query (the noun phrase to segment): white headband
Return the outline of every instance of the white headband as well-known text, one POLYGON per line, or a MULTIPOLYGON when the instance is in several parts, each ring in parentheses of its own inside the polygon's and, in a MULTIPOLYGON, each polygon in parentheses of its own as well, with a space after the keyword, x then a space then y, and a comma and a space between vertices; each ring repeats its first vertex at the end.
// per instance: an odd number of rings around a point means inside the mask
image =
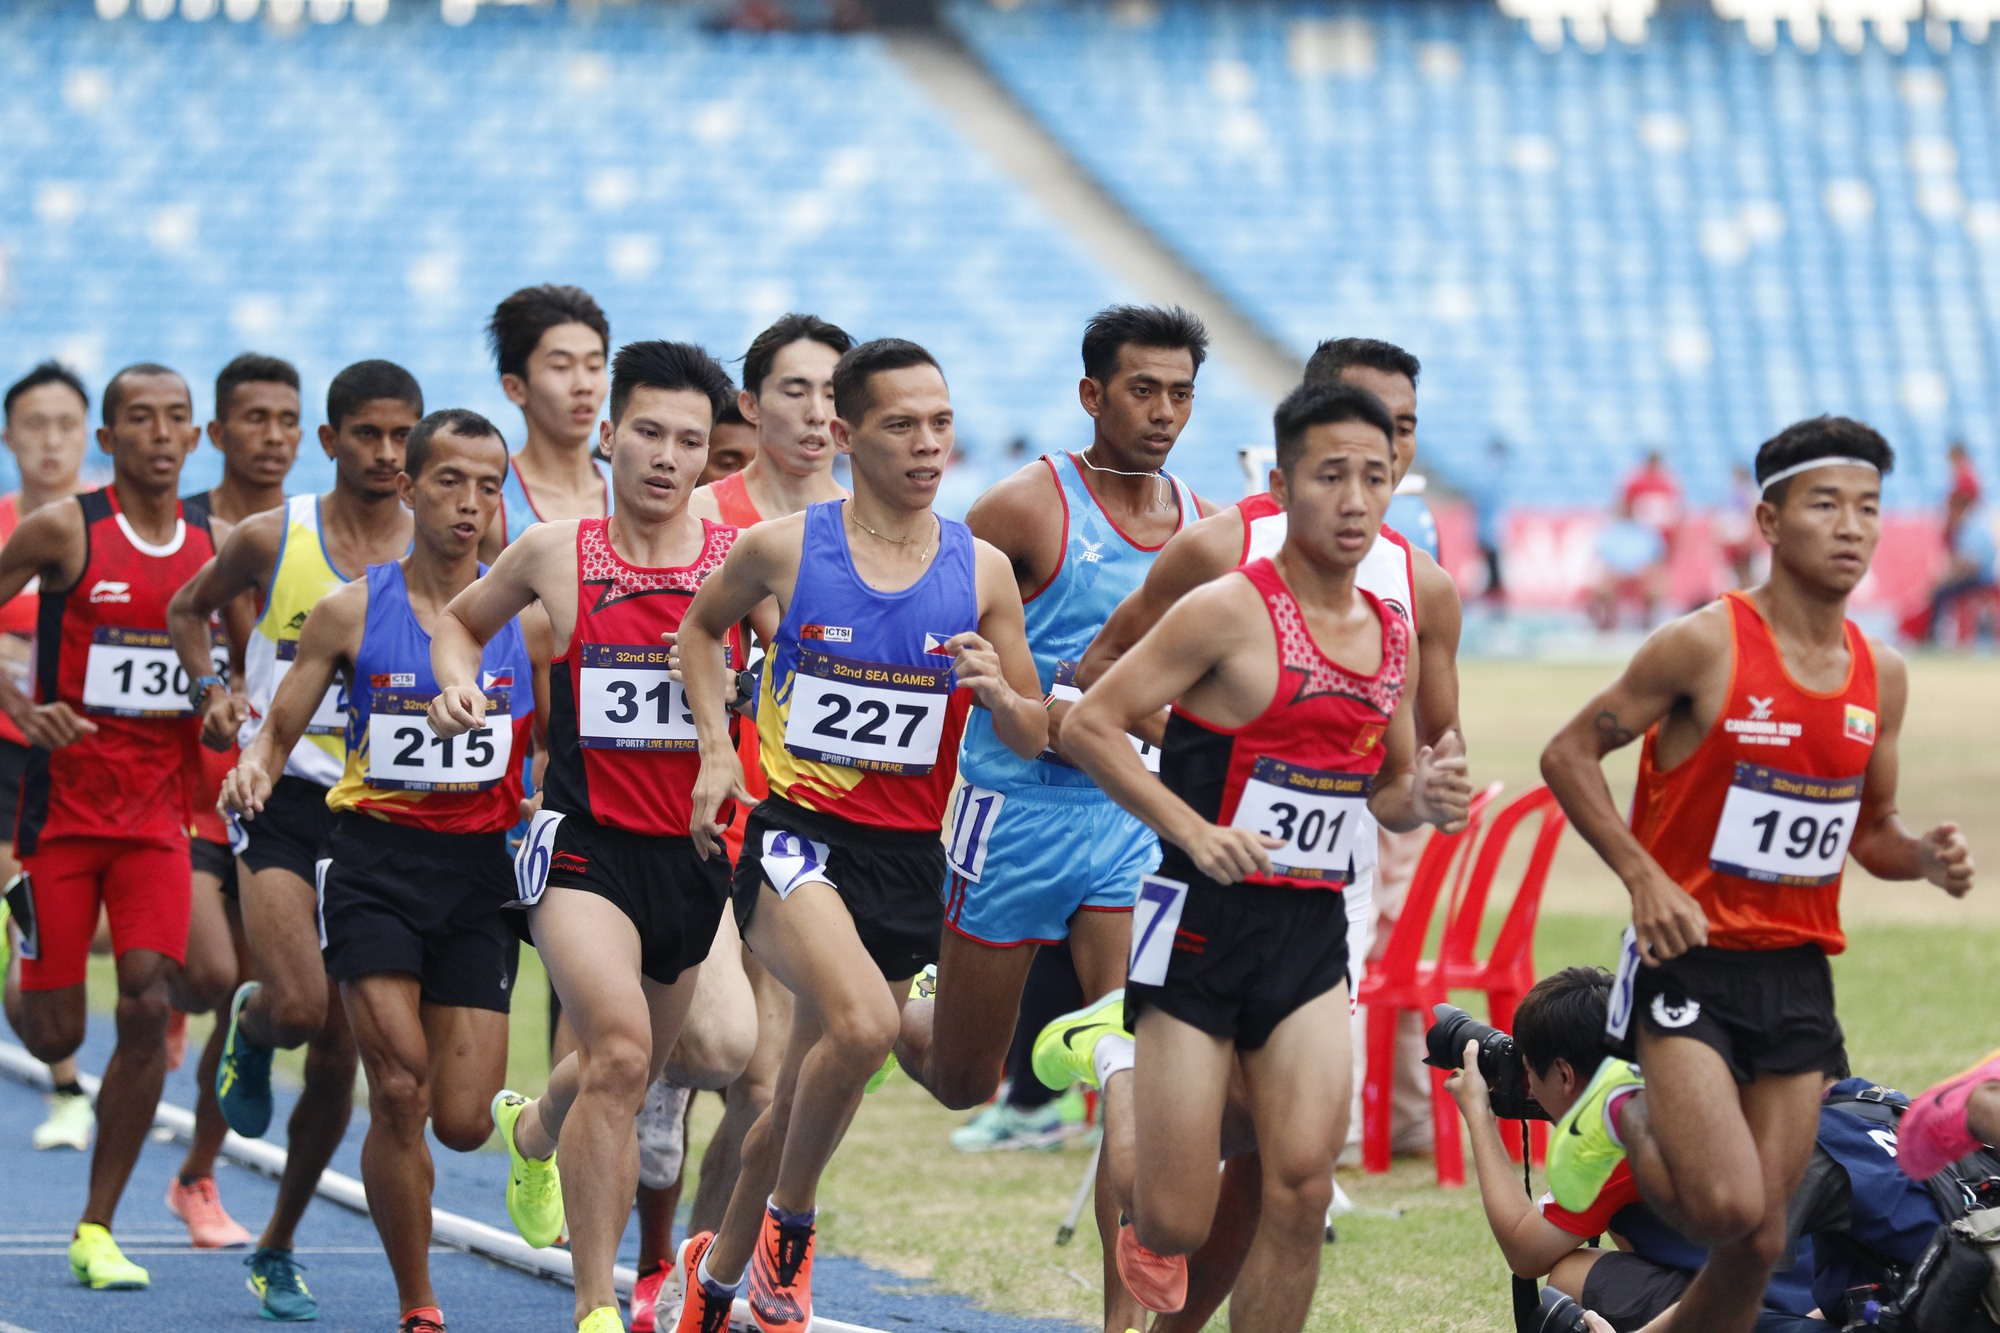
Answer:
POLYGON ((1880 469, 1876 464, 1868 460, 1854 457, 1826 456, 1811 459, 1780 470, 1760 482, 1760 491, 1767 491, 1772 486, 1808 471, 1824 467, 1845 466, 1863 467, 1880 474, 1880 469))

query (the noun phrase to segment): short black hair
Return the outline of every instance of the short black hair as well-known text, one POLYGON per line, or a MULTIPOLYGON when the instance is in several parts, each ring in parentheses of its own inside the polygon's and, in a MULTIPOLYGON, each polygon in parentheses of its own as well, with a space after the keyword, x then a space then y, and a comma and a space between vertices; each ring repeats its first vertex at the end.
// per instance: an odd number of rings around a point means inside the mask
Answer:
MULTIPOLYGON (((107 427, 113 424, 122 405, 124 379, 130 376, 145 376, 168 375, 181 380, 185 391, 187 387, 186 379, 173 369, 158 363, 141 362, 128 365, 116 372, 107 383, 102 404, 103 422, 107 427)), ((192 407, 191 391, 188 396, 192 407)))
POLYGON ((404 472, 414 479, 421 475, 427 463, 431 444, 437 434, 446 433, 468 439, 493 438, 500 441, 504 453, 506 445, 505 438, 489 419, 470 409, 452 408, 435 411, 422 418, 411 430, 405 446, 404 472))
POLYGON ((736 399, 733 396, 715 416, 713 426, 736 425, 749 425, 736 399))
POLYGON ((650 340, 625 344, 613 359, 609 400, 610 418, 614 425, 621 420, 632 393, 643 386, 670 391, 690 390, 707 396, 714 417, 735 397, 735 387, 721 364, 699 345, 663 340, 650 340))
POLYGON ((1387 440, 1392 464, 1395 456, 1395 433, 1393 419, 1379 397, 1367 389, 1338 380, 1324 384, 1306 383, 1293 390, 1277 408, 1273 419, 1276 448, 1276 466, 1289 477, 1302 456, 1307 432, 1312 426, 1357 421, 1380 430, 1387 440))
POLYGON ((874 375, 927 364, 943 373, 934 356, 920 345, 904 339, 882 338, 859 344, 843 355, 833 371, 832 381, 837 415, 852 426, 863 420, 874 404, 870 383, 874 375))
POLYGON ((759 396, 779 351, 795 342, 806 340, 817 342, 831 349, 837 356, 846 354, 854 345, 852 337, 841 328, 815 315, 795 312, 786 314, 756 336, 745 353, 743 365, 743 387, 754 396, 759 396))
POLYGON ((251 383, 274 383, 286 385, 296 391, 302 386, 298 372, 290 362, 278 357, 249 352, 245 352, 232 359, 218 374, 215 384, 214 411, 218 418, 227 416, 231 395, 240 386, 251 383))
POLYGON ((1605 1038, 1605 1027, 1613 976, 1600 967, 1572 966, 1540 979, 1522 998, 1515 1011, 1513 1035, 1521 1055, 1538 1076, 1546 1076, 1557 1058, 1566 1059, 1579 1077, 1588 1080, 1609 1053, 1605 1038))
POLYGON ((87 413, 90 399, 82 379, 68 367, 53 359, 48 359, 36 364, 28 373, 7 388, 4 398, 4 417, 11 419, 17 399, 31 391, 49 384, 64 384, 77 394, 87 413))
POLYGON ((608 353, 610 346, 608 318, 591 294, 574 285, 544 284, 518 289, 500 302, 489 319, 485 334, 500 375, 514 375, 526 378, 528 360, 543 335, 551 328, 574 322, 585 325, 597 333, 608 353))
POLYGON ((1117 371, 1120 352, 1127 345, 1188 351, 1196 373, 1206 358, 1210 337, 1201 319, 1182 307, 1126 305, 1114 305, 1098 311, 1086 324, 1081 346, 1084 375, 1104 385, 1117 371))
POLYGON ((345 419, 369 402, 386 399, 400 401, 408 405, 421 417, 424 412, 424 399, 416 378, 399 365, 385 360, 373 359, 354 363, 337 374, 329 386, 326 412, 328 425, 337 432, 345 419))
POLYGON ((1772 487, 1766 479, 1793 467, 1820 458, 1854 458, 1873 464, 1884 477, 1892 471, 1895 459, 1894 450, 1878 431, 1862 422, 1844 417, 1825 415, 1792 424, 1761 445, 1756 455, 1754 473, 1765 500, 1782 506, 1790 486, 1790 477, 1772 487))
POLYGON ((1415 387, 1420 377, 1421 365, 1417 357, 1403 348, 1380 339, 1349 337, 1322 341, 1308 359, 1303 376, 1305 384, 1323 384, 1339 380, 1346 369, 1358 366, 1405 376, 1415 387))

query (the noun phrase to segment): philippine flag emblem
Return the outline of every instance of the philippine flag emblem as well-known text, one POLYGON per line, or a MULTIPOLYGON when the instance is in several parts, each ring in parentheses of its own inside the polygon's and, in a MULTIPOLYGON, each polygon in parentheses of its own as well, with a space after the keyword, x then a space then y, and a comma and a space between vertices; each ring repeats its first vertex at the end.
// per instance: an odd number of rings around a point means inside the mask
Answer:
POLYGON ((1849 739, 1871 745, 1875 742, 1877 725, 1876 714, 1871 710, 1850 704, 1845 707, 1844 735, 1849 739))
POLYGON ((512 672, 482 672, 482 690, 491 690, 499 688, 512 688, 514 681, 512 672))
POLYGON ((952 651, 945 646, 952 636, 938 634, 933 632, 926 632, 925 639, 925 652, 929 654, 950 655, 952 651))

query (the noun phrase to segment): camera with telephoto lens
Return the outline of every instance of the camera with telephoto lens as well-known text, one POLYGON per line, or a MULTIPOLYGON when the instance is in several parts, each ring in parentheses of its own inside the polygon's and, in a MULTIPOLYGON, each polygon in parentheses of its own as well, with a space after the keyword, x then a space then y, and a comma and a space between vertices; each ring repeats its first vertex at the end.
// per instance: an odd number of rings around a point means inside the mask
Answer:
POLYGON ((1448 1004, 1434 1006, 1434 1022, 1426 1034, 1427 1054, 1424 1063, 1440 1070, 1456 1070, 1462 1067, 1464 1046, 1470 1041, 1478 1044, 1477 1064, 1489 1090, 1489 1101, 1495 1115, 1501 1119, 1549 1121, 1553 1119, 1529 1091, 1526 1078, 1526 1065, 1512 1036, 1472 1018, 1466 1011, 1448 1004))
POLYGON ((1516 1333, 1586 1333, 1587 1327, 1583 1310, 1576 1301, 1551 1286, 1542 1290, 1537 1306, 1531 1310, 1523 1309, 1516 1313, 1516 1333))

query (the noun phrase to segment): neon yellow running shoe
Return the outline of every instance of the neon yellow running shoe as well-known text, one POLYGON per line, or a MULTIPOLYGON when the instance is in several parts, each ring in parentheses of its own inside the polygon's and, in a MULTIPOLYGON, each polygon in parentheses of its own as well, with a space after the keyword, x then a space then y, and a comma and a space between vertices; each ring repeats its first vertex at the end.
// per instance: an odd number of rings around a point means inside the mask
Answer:
POLYGON ((577 1333, 626 1333, 626 1327, 616 1306, 601 1306, 591 1311, 577 1327, 577 1333))
POLYGON ((1581 1095, 1552 1130, 1547 1160, 1547 1180, 1557 1203, 1573 1212, 1584 1212, 1596 1199, 1627 1154, 1615 1137, 1608 1115, 1610 1099, 1621 1090, 1643 1088, 1644 1079, 1639 1066, 1614 1058, 1604 1059, 1581 1095))
MULTIPOLYGON (((935 964, 929 964, 913 978, 909 993, 910 1000, 930 999, 935 997, 937 986, 937 969, 935 964)), ((900 1066, 892 1049, 882 1065, 870 1078, 864 1087, 864 1093, 872 1094, 887 1082, 900 1066)))
POLYGON ((147 1270, 129 1261, 118 1248, 107 1228, 97 1224, 84 1223, 79 1225, 69 1250, 70 1267, 77 1280, 93 1290, 141 1290, 149 1287, 150 1279, 147 1270))
POLYGON ((536 1249, 551 1246, 562 1236, 565 1218, 559 1171, 554 1156, 540 1161, 525 1157, 517 1146, 515 1132, 517 1121, 530 1100, 511 1090, 502 1089, 494 1098, 490 1110, 500 1135, 510 1154, 511 1168, 506 1193, 507 1211, 523 1239, 536 1249))
POLYGON ((1062 1091, 1077 1083, 1097 1086, 1094 1058, 1097 1045, 1105 1036, 1125 1033, 1124 991, 1121 987, 1079 1010, 1061 1016, 1045 1026, 1034 1042, 1031 1060, 1036 1077, 1051 1090, 1062 1091))

